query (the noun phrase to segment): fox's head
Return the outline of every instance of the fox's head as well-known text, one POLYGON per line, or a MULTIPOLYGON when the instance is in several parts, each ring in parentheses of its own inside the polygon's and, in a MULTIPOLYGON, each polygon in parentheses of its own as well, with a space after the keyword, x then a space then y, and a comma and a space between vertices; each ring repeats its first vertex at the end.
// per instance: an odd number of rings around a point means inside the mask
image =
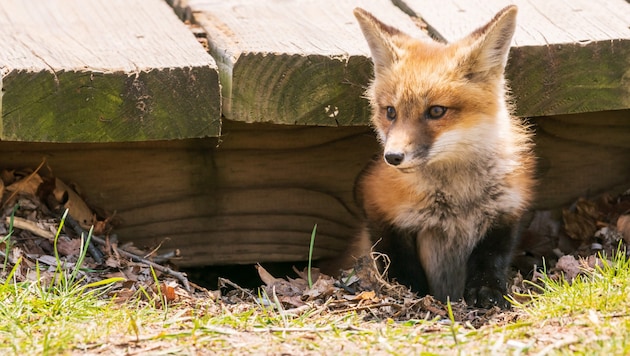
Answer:
POLYGON ((384 148, 384 158, 387 163, 403 171, 412 171, 423 166, 438 163, 451 163, 471 161, 480 154, 492 154, 491 147, 509 135, 510 115, 505 102, 505 90, 504 71, 515 26, 517 10, 516 6, 508 6, 499 12, 490 22, 459 41, 447 44, 429 40, 419 40, 381 22, 365 10, 357 8, 354 12, 370 48, 374 64, 375 77, 367 93, 372 109, 372 123, 384 148))

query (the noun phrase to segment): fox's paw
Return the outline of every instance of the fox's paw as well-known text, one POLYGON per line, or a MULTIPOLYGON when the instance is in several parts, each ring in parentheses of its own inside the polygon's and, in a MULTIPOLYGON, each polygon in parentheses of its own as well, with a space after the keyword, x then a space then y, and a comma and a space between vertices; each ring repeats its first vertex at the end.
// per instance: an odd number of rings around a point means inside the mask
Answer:
POLYGON ((504 291, 497 289, 492 288, 485 286, 480 286, 482 287, 477 287, 466 290, 465 295, 465 300, 467 304, 473 306, 488 309, 497 306, 503 309, 510 309, 511 305, 509 301, 504 297, 504 291))

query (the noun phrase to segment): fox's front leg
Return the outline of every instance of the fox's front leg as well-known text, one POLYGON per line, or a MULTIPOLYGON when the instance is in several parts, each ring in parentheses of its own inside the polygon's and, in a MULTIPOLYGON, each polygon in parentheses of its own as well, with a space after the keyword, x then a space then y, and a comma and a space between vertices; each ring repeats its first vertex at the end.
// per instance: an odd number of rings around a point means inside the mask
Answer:
POLYGON ((425 231, 418 234, 417 241, 417 253, 419 257, 426 274, 431 294, 437 299, 443 302, 447 302, 447 298, 452 302, 461 300, 464 295, 466 276, 466 271, 468 258, 474 246, 469 244, 469 240, 461 241, 454 241, 447 238, 439 233, 425 231))
POLYGON ((416 252, 416 232, 410 231, 398 230, 387 224, 371 224, 370 233, 373 239, 379 238, 375 243, 376 250, 389 256, 388 276, 401 284, 409 287, 415 292, 422 296, 430 293, 429 285, 426 276, 419 259, 419 255, 416 252))
POLYGON ((511 262, 512 253, 518 237, 518 224, 506 224, 492 228, 474 249, 468 261, 466 289, 464 298, 469 305, 474 305, 478 307, 489 308, 496 305, 504 309, 510 308, 510 303, 505 298, 507 291, 507 271, 511 262))

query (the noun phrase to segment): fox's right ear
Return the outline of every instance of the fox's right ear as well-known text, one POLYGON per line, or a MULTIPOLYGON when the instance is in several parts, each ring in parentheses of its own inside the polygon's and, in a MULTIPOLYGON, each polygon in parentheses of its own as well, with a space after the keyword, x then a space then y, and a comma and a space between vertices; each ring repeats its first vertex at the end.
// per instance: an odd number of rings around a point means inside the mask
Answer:
POLYGON ((400 58, 400 48, 393 42, 393 37, 402 34, 400 31, 379 21, 372 14, 361 8, 355 8, 353 12, 368 43, 374 64, 376 74, 389 67, 400 58))

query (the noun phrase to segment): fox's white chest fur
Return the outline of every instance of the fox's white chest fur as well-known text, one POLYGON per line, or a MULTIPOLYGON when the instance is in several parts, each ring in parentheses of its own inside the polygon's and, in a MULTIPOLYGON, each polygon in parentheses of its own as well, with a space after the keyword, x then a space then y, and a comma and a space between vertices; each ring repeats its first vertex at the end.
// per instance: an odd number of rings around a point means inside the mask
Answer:
MULTIPOLYGON (((515 173, 510 171, 511 162, 503 162, 494 158, 485 164, 478 164, 483 161, 478 156, 476 164, 467 166, 443 168, 429 167, 413 172, 403 173, 393 170, 392 174, 397 175, 396 184, 409 186, 405 190, 410 193, 406 198, 393 200, 376 196, 384 193, 364 192, 365 204, 376 211, 381 211, 380 216, 386 216, 391 224, 401 229, 421 232, 425 230, 440 231, 446 240, 453 243, 474 245, 486 232, 497 216, 503 215, 518 216, 528 203, 519 187, 510 186, 505 176, 515 173)), ((372 181, 366 177, 366 184, 379 184, 376 180, 372 181)))
POLYGON ((486 25, 459 41, 449 44, 416 40, 397 30, 380 22, 372 15, 360 9, 354 10, 372 53, 375 77, 367 92, 372 110, 372 123, 383 149, 382 158, 370 164, 357 181, 356 192, 365 215, 365 225, 354 244, 354 256, 368 252, 355 250, 376 243, 376 249, 389 254, 391 260, 390 275, 422 293, 430 293, 440 299, 466 297, 467 302, 477 305, 506 305, 501 295, 506 292, 505 274, 517 236, 515 226, 531 200, 532 166, 530 134, 520 121, 511 117, 505 97, 504 71, 515 26, 516 6, 508 6, 486 25))

